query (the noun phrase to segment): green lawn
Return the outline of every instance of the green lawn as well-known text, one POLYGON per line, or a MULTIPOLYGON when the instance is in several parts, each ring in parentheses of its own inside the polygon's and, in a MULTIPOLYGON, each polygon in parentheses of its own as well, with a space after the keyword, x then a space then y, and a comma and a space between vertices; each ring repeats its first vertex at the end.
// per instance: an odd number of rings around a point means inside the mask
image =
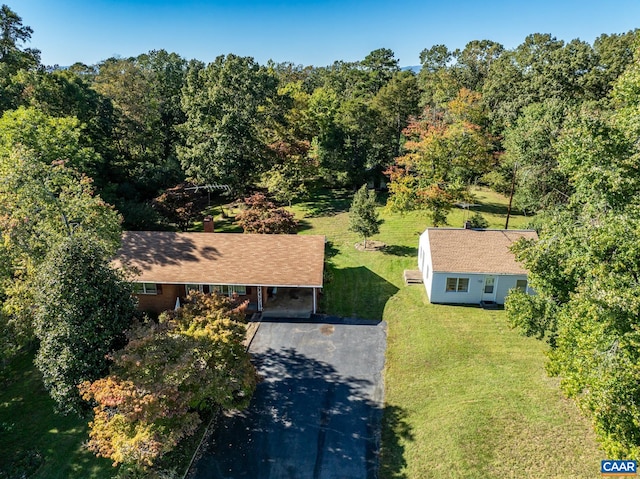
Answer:
MULTIPOLYGON (((478 308, 430 305, 423 286, 404 286, 403 269, 416 269, 418 236, 428 224, 426 218, 417 213, 403 215, 383 213, 384 222, 380 234, 372 238, 388 244, 384 252, 359 252, 353 244, 361 239, 347 231, 349 201, 346 193, 322 200, 322 210, 312 203, 296 205, 293 209, 303 221, 304 233, 326 235, 328 240, 328 280, 324 290, 323 307, 326 313, 385 320, 388 324, 388 343, 385 378, 386 397, 381 478, 390 478, 565 478, 598 477, 599 461, 604 457, 596 444, 590 425, 580 414, 574 404, 562 397, 555 379, 548 378, 544 370, 546 344, 533 339, 523 337, 506 325, 504 311, 486 311, 478 308)), ((504 227, 506 199, 492 192, 480 190, 475 193, 482 212, 494 229, 504 227)), ((460 227, 468 213, 455 209, 449 216, 449 224, 460 227)), ((510 228, 525 228, 530 218, 511 216, 510 228)))
POLYGON ((56 479, 87 478, 110 478, 115 472, 110 461, 98 458, 82 447, 87 438, 87 422, 74 415, 63 416, 53 413, 53 402, 44 388, 39 373, 32 364, 33 355, 24 354, 16 359, 0 376, 0 479, 29 478, 56 479))
MULTIPOLYGON (((562 398, 555 381, 544 373, 545 344, 519 335, 505 325, 504 311, 485 311, 478 308, 430 305, 423 287, 403 285, 402 270, 416 268, 418 236, 429 223, 421 213, 413 212, 405 215, 384 213, 381 232, 372 239, 383 241, 388 247, 378 252, 360 252, 353 247, 360 238, 346 230, 352 192, 323 192, 311 202, 293 205, 304 234, 322 234, 327 236, 327 280, 321 305, 326 313, 384 320, 388 322, 388 344, 385 377, 386 399, 383 424, 381 478, 565 478, 598 477, 599 460, 603 458, 587 421, 580 416, 574 404, 562 398)), ((50 478, 109 478, 114 472, 109 461, 97 459, 82 447, 87 438, 86 424, 75 416, 57 416, 29 356, 24 355, 0 375, 0 479, 19 477, 50 478)), ((480 189, 475 193, 481 210, 493 228, 503 228, 506 214, 505 197, 480 189)), ((449 216, 449 224, 459 228, 469 213, 456 208, 449 216)), ((216 218, 216 231, 238 231, 231 219, 216 218)), ((530 219, 516 215, 510 219, 510 228, 524 228, 530 219)), ((188 462, 190 451, 180 452, 166 463, 188 462)))

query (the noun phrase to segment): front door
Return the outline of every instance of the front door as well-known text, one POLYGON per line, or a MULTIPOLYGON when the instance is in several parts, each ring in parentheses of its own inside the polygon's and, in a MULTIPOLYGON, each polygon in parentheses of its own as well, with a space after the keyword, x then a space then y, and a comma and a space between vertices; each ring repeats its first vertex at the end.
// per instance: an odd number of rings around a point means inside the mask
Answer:
POLYGON ((483 301, 495 301, 495 276, 485 276, 484 284, 483 289, 483 301))

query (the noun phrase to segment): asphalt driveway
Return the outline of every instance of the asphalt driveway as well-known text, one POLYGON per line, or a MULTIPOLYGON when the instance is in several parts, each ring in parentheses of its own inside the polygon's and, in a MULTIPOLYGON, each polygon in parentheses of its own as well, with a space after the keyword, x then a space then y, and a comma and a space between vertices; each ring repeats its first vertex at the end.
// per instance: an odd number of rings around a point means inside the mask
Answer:
POLYGON ((196 479, 235 479, 239 478, 268 479, 294 478, 299 479, 374 479, 377 475, 378 455, 383 399, 382 374, 386 344, 386 323, 372 322, 330 317, 315 322, 290 320, 262 322, 249 348, 263 381, 258 386, 250 407, 243 412, 223 416, 209 439, 201 450, 201 456, 191 469, 189 477, 196 479))

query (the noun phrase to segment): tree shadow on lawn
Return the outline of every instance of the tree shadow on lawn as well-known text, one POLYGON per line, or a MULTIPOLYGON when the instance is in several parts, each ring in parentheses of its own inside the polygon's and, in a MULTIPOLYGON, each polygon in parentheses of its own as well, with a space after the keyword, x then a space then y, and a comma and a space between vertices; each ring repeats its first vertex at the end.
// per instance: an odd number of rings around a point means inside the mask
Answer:
POLYGON ((304 219, 297 219, 298 224, 297 228, 297 232, 305 231, 308 230, 312 229, 312 226, 310 222, 304 219))
POLYGON ((333 242, 332 242, 328 240, 326 241, 325 242, 325 257, 328 261, 332 258, 334 257, 340 252, 339 249, 334 246, 333 242))
POLYGON ((400 470, 404 465, 402 439, 411 438, 411 432, 399 407, 384 411, 375 384, 366 379, 343 376, 331 365, 299 353, 294 348, 280 350, 268 349, 261 353, 253 353, 253 359, 263 380, 259 385, 247 411, 224 414, 201 449, 202 455, 187 476, 192 479, 217 478, 233 479, 243 477, 262 479, 293 477, 300 479, 347 477, 355 479, 373 479, 378 477, 382 418, 384 414, 386 428, 384 433, 385 449, 389 451, 391 459, 384 464, 385 477, 402 478, 400 470))
POLYGON ((110 477, 114 470, 110 460, 96 457, 81 445, 87 439, 86 424, 87 420, 73 414, 63 415, 54 412, 54 402, 44 387, 41 374, 33 364, 34 349, 30 348, 16 355, 0 372, 0 385, 2 389, 0 396, 0 478, 43 477, 66 477, 71 478, 90 477, 110 477))
POLYGON ((301 202, 306 211, 306 215, 309 217, 331 216, 343 212, 348 211, 351 205, 353 198, 353 192, 348 190, 321 190, 312 194, 313 202, 301 202))
MULTIPOLYGON (((506 216, 508 210, 508 206, 503 204, 490 202, 486 202, 472 208, 469 214, 471 215, 476 212, 496 215, 499 216, 506 216)), ((511 214, 522 214, 513 208, 512 208, 511 214)))
POLYGON ((382 445, 379 472, 379 476, 384 479, 409 479, 403 470, 407 467, 407 462, 404 455, 405 449, 404 442, 411 442, 415 440, 411 426, 407 420, 407 414, 404 408, 397 406, 386 405, 383 412, 382 427, 382 445))
POLYGON ((382 250, 383 254, 404 257, 417 257, 418 253, 418 248, 416 247, 400 245, 386 245, 382 250))
POLYGON ((331 262, 327 262, 321 307, 322 312, 340 316, 364 318, 381 321, 387 301, 398 292, 399 288, 374 272, 364 266, 345 268, 337 268, 331 262))

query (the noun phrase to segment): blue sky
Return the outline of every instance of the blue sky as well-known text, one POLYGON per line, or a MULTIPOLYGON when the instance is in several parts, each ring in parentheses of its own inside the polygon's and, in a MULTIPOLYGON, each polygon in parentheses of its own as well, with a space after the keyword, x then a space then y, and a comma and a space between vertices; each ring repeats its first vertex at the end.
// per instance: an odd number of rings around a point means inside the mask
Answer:
POLYGON ((487 38, 514 49, 529 33, 549 33, 566 41, 576 38, 591 42, 602 33, 621 33, 640 26, 640 0, 541 0, 535 1, 501 0, 482 1, 414 0, 381 1, 341 0, 248 0, 243 2, 194 0, 175 1, 153 0, 0 0, 22 17, 24 24, 32 27, 34 32, 30 46, 41 50, 43 64, 69 65, 77 61, 92 64, 113 56, 135 56, 153 49, 165 49, 189 59, 195 58, 207 62, 222 54, 231 53, 253 57, 261 64, 271 59, 306 65, 325 66, 336 60, 354 61, 362 59, 372 50, 383 47, 392 49, 402 66, 418 65, 420 51, 435 44, 445 44, 451 49, 463 47, 468 41, 487 38))

